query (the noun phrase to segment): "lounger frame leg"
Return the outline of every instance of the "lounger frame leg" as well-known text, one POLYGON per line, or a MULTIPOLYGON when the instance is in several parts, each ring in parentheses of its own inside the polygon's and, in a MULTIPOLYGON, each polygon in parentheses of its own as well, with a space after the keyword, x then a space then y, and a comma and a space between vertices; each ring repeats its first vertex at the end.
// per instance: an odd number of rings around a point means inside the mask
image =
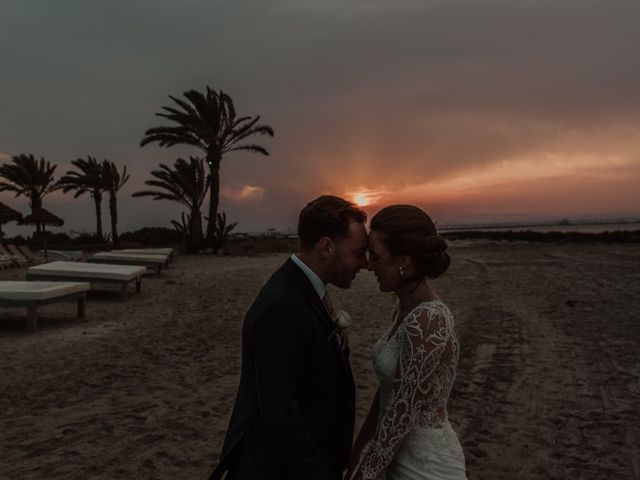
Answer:
POLYGON ((36 331, 37 329, 37 306, 33 305, 29 305, 27 308, 27 322, 28 330, 32 332, 36 331))
POLYGON ((85 310, 86 310, 86 296, 82 296, 77 298, 77 318, 86 320, 85 310))
POLYGON ((121 285, 121 299, 122 301, 126 301, 128 297, 128 282, 123 282, 121 285))
POLYGON ((141 286, 142 278, 141 276, 136 278, 136 291, 138 294, 141 290, 141 286))

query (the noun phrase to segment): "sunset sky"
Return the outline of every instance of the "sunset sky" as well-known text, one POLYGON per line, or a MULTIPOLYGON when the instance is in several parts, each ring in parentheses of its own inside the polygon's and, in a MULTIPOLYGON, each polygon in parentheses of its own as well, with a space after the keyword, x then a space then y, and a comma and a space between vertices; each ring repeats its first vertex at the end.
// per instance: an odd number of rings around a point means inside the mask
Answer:
MULTIPOLYGON (((426 209, 439 224, 595 217, 640 217, 640 1, 548 0, 373 0, 131 1, 7 0, 0 3, 0 162, 24 152, 58 163, 57 177, 67 172, 71 160, 89 155, 126 165, 132 177, 119 196, 121 232, 147 226, 167 226, 181 214, 178 205, 132 197, 157 165, 199 153, 187 148, 138 147, 146 128, 167 123, 153 114, 188 89, 204 90, 206 84, 232 95, 240 115, 258 115, 275 130, 275 138, 255 137, 272 155, 234 154, 223 159, 221 207, 241 231, 294 228, 300 207, 319 194, 332 193, 362 202, 371 214, 386 203, 414 203, 426 209)), ((66 220, 64 230, 95 230, 92 200, 55 193, 45 199, 45 207, 66 220)), ((27 201, 2 192, 0 200, 26 213, 27 201)), ((6 225, 8 233, 29 233, 30 228, 6 225)))

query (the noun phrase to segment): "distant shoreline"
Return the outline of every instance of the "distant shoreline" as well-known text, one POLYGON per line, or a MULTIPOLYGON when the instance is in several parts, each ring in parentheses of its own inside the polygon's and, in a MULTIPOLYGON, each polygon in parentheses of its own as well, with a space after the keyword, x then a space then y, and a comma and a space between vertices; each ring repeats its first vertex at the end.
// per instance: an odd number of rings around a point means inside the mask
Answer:
MULTIPOLYGON (((610 243, 640 243, 640 227, 636 230, 591 233, 573 232, 538 232, 530 230, 509 231, 493 231, 471 230, 450 232, 444 231, 439 232, 448 240, 481 240, 515 242, 546 243, 595 243, 599 242, 610 243)), ((296 251, 298 246, 298 238, 288 237, 247 236, 240 238, 231 238, 226 247, 226 253, 230 255, 258 255, 270 253, 288 253, 296 251)))
POLYGON ((441 231, 442 235, 449 240, 490 240, 494 241, 550 243, 568 243, 575 242, 577 243, 588 242, 621 243, 640 243, 640 229, 636 230, 627 230, 607 231, 596 233, 569 231, 564 232, 560 231, 544 232, 529 230, 488 231, 478 230, 452 231, 441 231))
POLYGON ((438 231, 442 232, 463 231, 500 231, 517 229, 521 231, 529 230, 546 232, 551 231, 581 231, 589 233, 598 233, 606 231, 617 231, 640 230, 640 220, 616 220, 612 221, 566 222, 567 223, 559 222, 551 223, 547 222, 525 223, 518 222, 493 224, 489 223, 479 224, 466 224, 454 225, 448 224, 445 226, 437 225, 438 231))

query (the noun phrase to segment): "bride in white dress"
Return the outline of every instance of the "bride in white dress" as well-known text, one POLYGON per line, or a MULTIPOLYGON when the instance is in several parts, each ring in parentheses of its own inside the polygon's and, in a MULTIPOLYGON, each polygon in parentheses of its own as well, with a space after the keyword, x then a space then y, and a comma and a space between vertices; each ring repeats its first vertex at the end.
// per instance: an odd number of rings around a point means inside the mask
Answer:
POLYGON ((378 212, 371 220, 369 242, 369 269, 375 272, 381 292, 395 292, 398 299, 391 326, 373 348, 374 366, 380 385, 354 444, 352 457, 346 478, 356 480, 457 480, 466 479, 464 455, 459 440, 447 417, 447 404, 457 369, 459 349, 451 313, 432 288, 430 281, 444 273, 450 264, 446 241, 438 235, 430 217, 419 208, 408 205, 393 205, 378 212))

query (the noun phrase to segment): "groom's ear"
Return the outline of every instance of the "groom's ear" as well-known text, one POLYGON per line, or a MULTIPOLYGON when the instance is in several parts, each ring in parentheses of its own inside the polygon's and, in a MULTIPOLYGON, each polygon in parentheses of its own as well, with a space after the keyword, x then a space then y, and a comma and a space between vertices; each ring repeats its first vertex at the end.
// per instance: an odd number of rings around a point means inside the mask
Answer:
POLYGON ((336 246, 332 239, 328 237, 322 237, 316 245, 316 247, 321 255, 325 258, 330 259, 335 255, 336 246))

